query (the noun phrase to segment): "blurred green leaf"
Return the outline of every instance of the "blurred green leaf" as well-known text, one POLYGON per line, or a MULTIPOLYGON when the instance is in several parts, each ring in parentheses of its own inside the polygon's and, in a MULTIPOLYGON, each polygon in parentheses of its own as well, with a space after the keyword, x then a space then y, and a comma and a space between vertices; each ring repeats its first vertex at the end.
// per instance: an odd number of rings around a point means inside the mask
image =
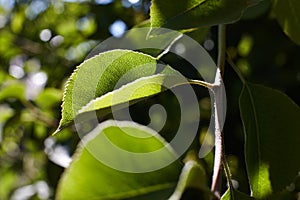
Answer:
POLYGON ((56 27, 55 27, 58 34, 63 36, 66 37, 74 35, 77 31, 76 22, 74 18, 65 18, 61 20, 59 24, 58 23, 56 27))
POLYGON ((7 84, 6 85, 2 85, 0 92, 0 101, 6 100, 7 99, 12 98, 20 100, 25 100, 25 85, 19 82, 15 81, 10 81, 12 82, 7 82, 7 84))
POLYGON ((235 191, 234 189, 232 194, 232 190, 228 189, 225 193, 221 198, 221 200, 254 200, 254 198, 249 196, 249 195, 243 193, 236 190, 235 191))
MULTIPOLYGON (((95 128, 92 132, 85 136, 74 154, 72 163, 63 175, 58 186, 57 199, 122 199, 135 197, 136 200, 141 195, 152 194, 156 191, 156 199, 165 199, 171 194, 163 192, 175 188, 176 182, 181 169, 181 164, 176 159, 176 155, 171 148, 167 148, 161 149, 167 144, 159 135, 152 130, 144 126, 131 122, 106 121, 95 128), (167 160, 174 160, 175 162, 166 167, 153 171, 152 170, 167 160), (150 172, 138 173, 130 173, 111 168, 116 166, 121 167, 125 170, 138 172, 141 169, 145 169, 150 172), (109 166, 104 164, 106 161, 113 162, 114 166, 109 166), (155 153, 155 159, 149 153, 151 152, 155 153), (121 155, 119 150, 125 153, 125 155, 121 155)), ((149 199, 142 195, 140 199, 149 199)))
POLYGON ((300 30, 299 26, 300 22, 300 1, 298 0, 272 0, 273 4, 273 11, 275 14, 278 21, 286 35, 288 35, 296 44, 300 45, 300 30))
POLYGON ((15 14, 14 12, 11 23, 11 28, 13 32, 18 34, 22 30, 24 21, 25 21, 25 17, 24 12, 16 12, 15 14))
POLYGON ((248 7, 259 2, 261 0, 253 0, 249 1, 243 0, 199 0, 177 1, 175 2, 171 0, 153 0, 150 11, 151 19, 151 27, 163 27, 178 30, 194 28, 199 27, 210 26, 220 24, 232 23, 236 21, 241 17, 244 10, 248 7))
POLYGON ((44 124, 40 123, 34 123, 34 133, 37 138, 44 138, 48 135, 47 131, 47 128, 44 124))
POLYGON ((35 100, 36 104, 40 107, 46 109, 50 109, 54 106, 60 103, 61 101, 62 95, 62 91, 55 88, 46 88, 40 93, 38 95, 35 100))
POLYGON ((14 45, 15 35, 10 32, 6 30, 1 30, 0 33, 0 49, 1 57, 6 58, 4 59, 9 59, 13 56, 17 55, 20 50, 17 46, 14 45))
POLYGON ((2 85, 2 84, 6 79, 7 75, 8 77, 7 73, 3 72, 5 71, 0 70, 0 85, 2 85))
POLYGON ((14 112, 15 111, 11 108, 5 105, 0 105, 0 114, 1 112, 0 119, 0 124, 6 122, 6 120, 10 118, 12 115, 13 117, 14 112))
MULTIPOLYGON (((80 65, 72 75, 69 80, 66 87, 62 107, 62 118, 59 126, 58 131, 73 121, 74 118, 82 107, 88 104, 90 101, 107 93, 117 89, 139 78, 156 74, 179 74, 178 72, 167 66, 162 67, 156 65, 156 59, 145 54, 127 50, 113 50, 98 55, 86 61, 80 65)), ((155 84, 155 91, 152 91, 153 85, 148 87, 148 91, 152 95, 159 92, 158 90, 163 91, 160 84, 155 84)), ((99 102, 106 101, 106 107, 112 105, 114 102, 109 102, 111 97, 107 96, 99 100, 99 102)), ((140 93, 135 98, 141 98, 150 95, 146 91, 144 94, 140 93)), ((121 95, 125 95, 128 90, 122 88, 125 90, 119 90, 121 95)), ((128 96, 127 98, 118 100, 117 104, 128 100, 128 96)), ((95 104, 96 109, 100 109, 102 105, 95 104)), ((159 78, 154 78, 151 82, 155 79, 164 81, 164 77, 159 78)), ((131 85, 126 87, 131 89, 137 85, 131 85)), ((93 101, 90 105, 94 106, 93 101)), ((144 80, 146 84, 148 80, 144 80)), ((144 82, 142 79, 140 83, 144 82)))
POLYGON ((300 164, 299 155, 295 152, 300 152, 299 138, 300 128, 300 108, 286 95, 276 90, 258 85, 245 83, 240 98, 240 104, 241 116, 243 123, 245 134, 245 154, 248 174, 252 191, 255 198, 265 198, 273 192, 277 192, 286 188, 293 180, 297 175, 300 169, 300 164))
POLYGON ((9 199, 9 194, 12 189, 13 188, 15 187, 15 183, 17 179, 17 176, 15 172, 14 171, 3 167, 3 169, 1 166, 0 171, 1 180, 0 189, 0 199, 9 199))

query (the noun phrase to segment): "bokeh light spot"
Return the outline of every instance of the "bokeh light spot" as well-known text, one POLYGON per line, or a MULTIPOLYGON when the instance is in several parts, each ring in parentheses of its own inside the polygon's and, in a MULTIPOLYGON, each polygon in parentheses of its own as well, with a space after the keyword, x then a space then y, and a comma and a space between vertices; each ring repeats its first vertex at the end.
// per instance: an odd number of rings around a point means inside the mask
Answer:
POLYGON ((7 21, 7 19, 4 15, 0 15, 0 28, 2 28, 6 25, 7 21))
POLYGON ((25 74, 25 73, 22 67, 21 67, 17 65, 10 65, 9 70, 9 74, 14 77, 18 79, 22 78, 25 74))
POLYGON ((52 35, 51 31, 49 29, 45 29, 41 31, 40 34, 40 39, 45 42, 49 41, 52 35))
POLYGON ((111 3, 114 1, 112 0, 95 0, 95 3, 102 5, 106 5, 111 3))
POLYGON ((253 39, 252 37, 248 35, 244 35, 241 39, 239 43, 237 48, 238 50, 239 55, 243 56, 244 57, 248 56, 250 53, 252 49, 253 45, 253 39))
POLYGON ((127 29, 127 27, 125 23, 121 20, 116 20, 109 28, 110 33, 115 37, 121 37, 127 29))
POLYGON ((54 47, 58 46, 62 44, 64 40, 64 37, 63 37, 59 35, 58 35, 54 37, 53 37, 50 42, 50 45, 54 47))
POLYGON ((209 39, 205 41, 204 44, 205 49, 209 51, 213 49, 214 47, 214 41, 210 39, 209 39))
POLYGON ((141 0, 128 0, 131 4, 135 4, 139 2, 141 0))

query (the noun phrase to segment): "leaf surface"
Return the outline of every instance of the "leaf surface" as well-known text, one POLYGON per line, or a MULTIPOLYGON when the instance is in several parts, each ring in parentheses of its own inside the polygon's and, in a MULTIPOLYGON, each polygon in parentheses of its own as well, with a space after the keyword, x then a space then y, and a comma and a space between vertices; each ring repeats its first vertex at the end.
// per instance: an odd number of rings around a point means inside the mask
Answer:
POLYGON ((194 188, 200 190, 205 190, 209 191, 206 185, 207 185, 207 179, 205 169, 200 164, 193 160, 188 160, 185 164, 184 168, 183 168, 179 178, 179 180, 175 191, 169 199, 170 200, 177 200, 181 199, 184 192, 187 188, 194 188))
POLYGON ((286 35, 288 35, 296 44, 300 45, 300 1, 298 0, 273 0, 273 10, 275 14, 278 21, 286 35))
POLYGON ((176 1, 176 3, 172 0, 153 0, 150 10, 151 20, 151 27, 163 27, 178 30, 209 26, 220 24, 232 23, 239 19, 242 15, 245 9, 251 5, 258 3, 261 0, 253 0, 249 1, 245 0, 196 0, 176 1))
POLYGON ((240 97, 240 106, 241 116, 243 123, 245 135, 245 153, 248 175, 252 191, 254 197, 259 199, 264 198, 272 193, 280 191, 286 188, 294 179, 297 175, 300 169, 300 161, 298 152, 300 152, 299 138, 300 128, 300 108, 290 98, 280 91, 254 84, 245 84, 240 97))
POLYGON ((177 179, 180 173, 182 166, 180 162, 176 160, 177 156, 171 148, 162 148, 168 144, 155 132, 147 127, 131 122, 107 121, 101 124, 90 133, 84 137, 81 143, 77 148, 76 152, 73 157, 73 161, 69 167, 64 173, 59 183, 57 197, 57 199, 123 199, 127 198, 142 199, 148 199, 152 197, 156 199, 165 199, 171 195, 173 189, 175 188, 177 179), (167 160, 172 161, 171 164, 157 170, 153 171, 152 170, 167 160), (118 170, 118 166, 129 171, 137 170, 135 174, 118 170), (141 169, 148 169, 149 172, 136 173, 141 169), (116 147, 122 149, 124 152, 115 151, 116 147), (149 153, 155 153, 155 160, 149 153), (108 165, 107 161, 112 163, 114 165, 108 165), (135 157, 138 153, 141 157, 135 157), (123 156, 124 153, 128 156, 123 156))
POLYGON ((100 97, 95 99, 90 102, 79 111, 79 113, 82 113, 90 111, 103 109, 109 107, 113 105, 119 105, 123 103, 131 101, 135 101, 154 95, 166 90, 167 88, 171 88, 181 84, 189 82, 184 78, 177 75, 158 74, 158 75, 149 76, 138 79, 118 89, 108 93, 100 97))
MULTIPOLYGON (((156 59, 148 55, 128 50, 113 50, 107 52, 101 53, 98 55, 87 60, 80 65, 76 69, 69 79, 65 90, 62 107, 62 118, 57 132, 72 122, 81 109, 88 104, 90 104, 84 108, 90 107, 91 103, 99 102, 93 100, 115 90, 117 90, 130 83, 142 77, 144 77, 161 74, 168 75, 179 75, 179 73, 168 66, 158 65, 156 59)), ((99 110, 102 107, 113 106, 113 102, 109 102, 111 97, 101 97, 100 104, 104 98, 106 104, 98 106, 99 110)), ((138 99, 144 96, 150 96, 148 92, 152 95, 151 91, 151 86, 148 91, 144 91, 143 94, 138 95, 138 99)), ((134 99, 129 97, 127 98, 120 99, 114 103, 126 102, 134 99)), ((128 91, 126 88, 121 90, 121 95, 128 91)), ((163 91, 163 89, 155 91, 159 92, 163 91)), ((135 86, 128 87, 131 89, 135 86)), ((94 109, 98 109, 95 106, 94 109)), ((85 110, 83 109, 81 113, 85 110)))

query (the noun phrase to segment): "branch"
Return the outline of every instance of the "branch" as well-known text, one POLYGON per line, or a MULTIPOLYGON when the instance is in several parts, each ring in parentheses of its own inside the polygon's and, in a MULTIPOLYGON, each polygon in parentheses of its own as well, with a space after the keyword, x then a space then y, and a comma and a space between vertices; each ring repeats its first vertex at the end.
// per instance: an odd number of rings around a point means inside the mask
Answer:
POLYGON ((222 76, 224 72, 225 59, 226 51, 226 30, 225 25, 219 25, 218 38, 218 68, 216 72, 216 75, 213 89, 212 91, 214 95, 214 101, 213 113, 215 117, 215 150, 214 165, 213 172, 211 189, 216 196, 220 197, 221 188, 221 184, 219 184, 221 180, 221 169, 222 163, 223 147, 222 143, 223 143, 221 122, 224 116, 222 116, 223 112, 224 95, 221 87, 222 81, 222 76))
POLYGON ((221 72, 222 77, 224 74, 225 59, 226 51, 226 25, 221 24, 221 25, 218 26, 218 66, 221 72))

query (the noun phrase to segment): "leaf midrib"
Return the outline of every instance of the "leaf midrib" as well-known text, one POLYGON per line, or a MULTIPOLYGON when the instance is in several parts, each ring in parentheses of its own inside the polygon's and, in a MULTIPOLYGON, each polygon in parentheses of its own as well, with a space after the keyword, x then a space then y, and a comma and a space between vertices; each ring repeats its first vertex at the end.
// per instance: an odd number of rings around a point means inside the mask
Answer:
MULTIPOLYGON (((259 129, 258 121, 257 112, 255 105, 254 98, 253 98, 251 90, 248 84, 249 83, 245 83, 245 86, 249 94, 250 101, 251 103, 251 108, 252 106, 255 122, 256 136, 257 140, 258 156, 258 171, 257 169, 258 175, 258 179, 260 179, 260 175, 259 171, 260 171, 259 169, 261 165, 261 151, 259 133, 260 132, 259 129)), ((260 191, 260 186, 258 183, 257 188, 258 186, 258 191, 260 191)), ((251 188, 251 183, 250 186, 251 188)))

